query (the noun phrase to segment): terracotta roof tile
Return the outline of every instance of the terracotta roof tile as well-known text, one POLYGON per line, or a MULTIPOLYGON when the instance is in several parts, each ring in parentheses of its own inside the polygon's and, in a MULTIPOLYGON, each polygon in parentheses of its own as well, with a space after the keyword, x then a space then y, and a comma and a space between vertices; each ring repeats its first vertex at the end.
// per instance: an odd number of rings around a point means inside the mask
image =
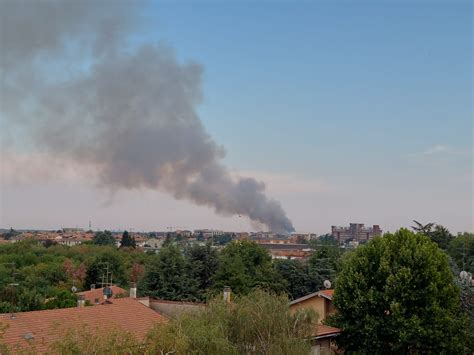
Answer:
MULTIPOLYGON (((88 301, 92 304, 94 304, 95 300, 98 299, 101 303, 104 301, 103 288, 96 288, 98 289, 87 290, 89 291, 78 292, 77 295, 82 295, 84 296, 86 301, 88 301)), ((124 295, 128 296, 128 291, 120 287, 113 285, 109 287, 112 289, 113 293, 112 299, 116 297, 117 295, 121 295, 126 294, 124 295)))
POLYGON ((317 329, 316 337, 322 337, 335 336, 341 333, 341 329, 325 325, 319 325, 318 324, 317 329))
POLYGON ((28 349, 29 343, 23 338, 28 334, 34 338, 29 342, 39 354, 47 353, 50 345, 60 339, 65 330, 74 329, 84 326, 89 330, 111 329, 115 328, 126 330, 141 340, 145 338, 148 331, 155 323, 166 321, 165 317, 145 306, 136 300, 130 298, 114 299, 111 304, 98 305, 93 307, 71 308, 26 312, 16 313, 13 320, 9 314, 0 314, 0 325, 7 325, 2 341, 10 347, 18 346, 22 349, 28 349))
POLYGON ((321 290, 304 296, 294 300, 290 302, 290 305, 293 305, 307 300, 316 297, 322 297, 332 300, 333 294, 334 294, 334 290, 332 289, 328 289, 330 290, 321 290))
POLYGON ((327 297, 332 298, 334 293, 334 289, 328 289, 326 290, 322 290, 318 292, 321 294, 327 296, 327 297))

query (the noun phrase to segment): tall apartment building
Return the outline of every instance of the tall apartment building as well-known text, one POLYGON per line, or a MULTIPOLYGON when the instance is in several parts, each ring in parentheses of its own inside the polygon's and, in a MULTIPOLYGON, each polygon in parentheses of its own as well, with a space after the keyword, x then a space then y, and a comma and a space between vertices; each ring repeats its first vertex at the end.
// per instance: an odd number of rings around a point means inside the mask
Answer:
POLYGON ((356 241, 360 242, 369 240, 376 236, 382 235, 382 231, 379 225, 374 225, 371 227, 367 227, 363 224, 357 223, 351 223, 349 227, 345 227, 331 226, 331 234, 339 243, 343 243, 350 240, 356 241))

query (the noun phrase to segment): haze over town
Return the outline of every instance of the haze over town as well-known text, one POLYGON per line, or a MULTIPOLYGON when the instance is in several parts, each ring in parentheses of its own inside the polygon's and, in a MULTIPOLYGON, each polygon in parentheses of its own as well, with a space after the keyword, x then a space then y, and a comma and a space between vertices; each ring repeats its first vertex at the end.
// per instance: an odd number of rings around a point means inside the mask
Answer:
POLYGON ((268 222, 276 231, 328 233, 331 225, 347 225, 352 222, 380 225, 385 231, 411 225, 413 219, 441 223, 455 233, 473 229, 472 170, 472 119, 471 54, 470 41, 472 21, 463 1, 452 6, 440 1, 429 7, 389 2, 383 6, 360 5, 341 8, 327 3, 302 3, 296 8, 287 3, 218 5, 204 2, 197 7, 153 2, 140 6, 122 5, 107 12, 110 28, 99 28, 101 9, 75 5, 65 9, 62 20, 45 26, 41 13, 17 13, 30 22, 34 40, 26 43, 24 33, 14 33, 8 25, 19 18, 3 18, 3 58, 1 154, 0 227, 47 229, 93 225, 97 229, 165 230, 169 226, 245 231, 269 229, 268 222), (152 120, 164 122, 179 111, 154 98, 163 93, 161 83, 152 91, 153 76, 146 82, 146 72, 160 76, 161 67, 146 61, 151 56, 163 61, 190 91, 169 94, 193 128, 167 141, 165 129, 146 143, 142 133, 152 120), (188 171, 158 174, 149 180, 151 168, 184 157, 206 161, 188 167, 193 178, 176 184, 188 171), (110 106, 100 109, 84 90, 109 90, 121 82, 126 86, 101 100, 110 106), (140 110, 115 111, 127 97, 140 98, 140 110), (270 203, 256 210, 248 201, 259 190, 270 203), (235 182, 241 177, 249 178, 252 191, 242 196, 243 187, 235 182), (224 197, 214 189, 219 186, 244 198, 224 197), (195 172, 207 183, 196 190, 195 172), (113 124, 102 117, 113 117, 123 125, 119 129, 113 124), (125 70, 130 79, 109 76, 125 70), (129 60, 142 61, 139 71, 133 66, 129 60), (178 158, 166 156, 183 148, 178 158), (45 88, 58 94, 44 97, 45 88), (187 148, 175 142, 195 142, 187 148), (140 49, 154 47, 147 55, 140 49), (114 163, 127 161, 123 169, 114 163), (98 53, 96 45, 107 43, 98 53))

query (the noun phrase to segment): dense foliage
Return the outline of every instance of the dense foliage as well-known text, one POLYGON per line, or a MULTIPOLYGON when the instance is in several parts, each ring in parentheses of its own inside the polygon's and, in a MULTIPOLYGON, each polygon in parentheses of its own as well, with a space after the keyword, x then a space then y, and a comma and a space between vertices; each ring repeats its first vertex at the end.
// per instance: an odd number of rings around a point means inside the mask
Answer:
POLYGON ((100 285, 103 276, 108 268, 114 283, 127 288, 134 266, 147 264, 154 257, 140 251, 132 249, 118 250, 114 247, 88 244, 71 247, 56 245, 46 247, 36 241, 22 241, 22 242, 2 244, 0 248, 0 312, 23 311, 68 307, 76 305, 76 297, 71 291, 73 285, 79 291, 88 289, 92 283, 100 285))
POLYGON ((220 298, 210 301, 208 307, 196 313, 186 314, 175 320, 159 324, 149 333, 145 344, 138 342, 130 334, 111 330, 107 333, 99 334, 90 332, 86 329, 71 331, 65 331, 65 335, 52 346, 51 351, 57 353, 99 353, 156 354, 274 354, 282 355, 309 354, 311 344, 305 339, 313 333, 317 319, 315 313, 309 310, 290 313, 287 297, 267 293, 258 289, 245 296, 236 298, 231 304, 224 303, 220 298))
MULTIPOLYGON (((87 290, 94 284, 100 287, 108 278, 115 284, 127 289, 130 282, 139 282, 139 294, 171 300, 206 300, 225 286, 230 286, 235 294, 246 294, 256 287, 289 294, 292 299, 321 289, 324 278, 334 278, 337 260, 334 256, 326 257, 324 248, 317 249, 313 257, 309 261, 291 260, 273 261, 266 249, 250 241, 230 242, 221 251, 211 244, 199 245, 189 245, 181 241, 171 240, 157 253, 145 253, 141 250, 127 247, 117 249, 114 243, 85 244, 71 247, 59 245, 44 246, 40 243, 31 240, 0 245, 0 312, 24 311, 74 306, 76 298, 71 291, 73 285, 78 291, 87 290)), ((97 233, 98 240, 109 239, 110 232, 97 233)))
POLYGON ((426 236, 421 233, 415 234, 403 228, 394 234, 385 234, 383 238, 376 238, 364 246, 359 247, 347 258, 337 279, 334 304, 338 312, 330 323, 343 329, 343 333, 336 340, 339 345, 349 351, 362 351, 369 349, 374 352, 388 352, 411 353, 425 352, 442 353, 463 353, 467 326, 466 319, 460 312, 459 290, 454 283, 447 256, 426 236))

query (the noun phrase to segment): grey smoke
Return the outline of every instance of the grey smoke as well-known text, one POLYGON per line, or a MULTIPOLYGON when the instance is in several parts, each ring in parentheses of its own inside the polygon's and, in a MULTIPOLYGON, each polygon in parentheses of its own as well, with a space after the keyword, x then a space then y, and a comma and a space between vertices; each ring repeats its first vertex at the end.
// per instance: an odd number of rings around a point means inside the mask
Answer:
POLYGON ((144 188, 165 190, 176 198, 190 200, 196 204, 212 207, 219 214, 248 216, 251 220, 262 223, 274 232, 287 233, 294 230, 280 203, 266 196, 264 184, 250 178, 233 178, 221 161, 225 154, 223 148, 215 143, 203 126, 195 108, 201 99, 201 66, 194 63, 181 64, 176 59, 172 50, 165 46, 148 43, 132 46, 126 41, 136 24, 137 15, 129 5, 104 2, 94 6, 92 2, 70 1, 4 1, 0 3, 1 25, 2 114, 11 127, 19 122, 31 137, 35 146, 55 156, 72 159, 77 163, 95 167, 99 183, 110 189, 129 189, 144 188))

